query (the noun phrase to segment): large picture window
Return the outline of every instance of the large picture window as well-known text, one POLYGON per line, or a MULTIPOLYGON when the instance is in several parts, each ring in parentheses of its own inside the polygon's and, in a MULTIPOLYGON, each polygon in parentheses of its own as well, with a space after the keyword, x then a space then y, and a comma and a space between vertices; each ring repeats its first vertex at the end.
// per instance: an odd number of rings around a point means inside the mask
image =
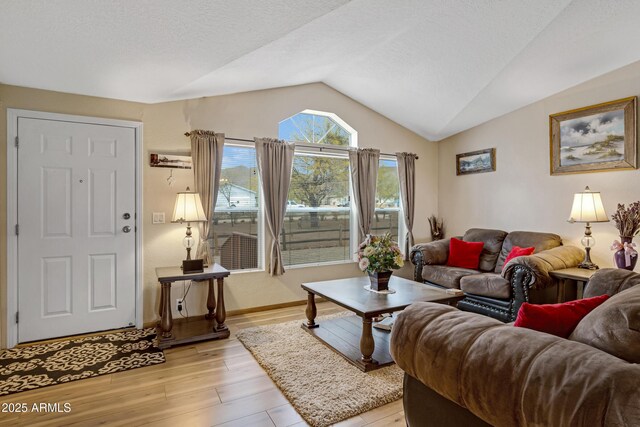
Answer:
POLYGON ((255 149, 253 146, 239 146, 226 144, 224 148, 221 175, 217 200, 212 222, 211 232, 212 251, 215 262, 230 270, 261 269, 261 252, 262 246, 260 217, 259 213, 260 195, 255 149))
POLYGON ((351 241, 352 219, 350 204, 349 163, 346 151, 329 150, 331 146, 349 147, 355 144, 356 132, 332 113, 311 112, 307 110, 281 122, 279 128, 279 138, 296 142, 296 154, 294 160, 288 203, 283 230, 280 238, 284 264, 288 266, 297 265, 352 261, 353 245, 351 241), (319 151, 318 146, 326 147, 327 150, 319 151))
POLYGON ((379 166, 376 193, 376 207, 371 229, 371 234, 379 234, 390 233, 394 241, 398 242, 400 231, 400 204, 399 181, 397 170, 397 161, 394 159, 380 159, 379 166))

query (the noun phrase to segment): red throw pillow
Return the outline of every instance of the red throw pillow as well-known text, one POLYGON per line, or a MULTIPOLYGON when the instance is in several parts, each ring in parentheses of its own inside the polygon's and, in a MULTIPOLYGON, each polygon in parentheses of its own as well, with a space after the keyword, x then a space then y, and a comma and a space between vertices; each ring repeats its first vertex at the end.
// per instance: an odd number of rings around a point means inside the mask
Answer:
POLYGON ((455 238, 451 238, 450 241, 449 256, 447 262, 448 266, 472 269, 478 269, 480 257, 484 244, 483 242, 468 242, 455 238))
POLYGON ((510 252, 507 256, 503 265, 503 270, 505 269, 504 268, 511 259, 521 256, 526 256, 530 255, 534 252, 535 248, 536 247, 530 247, 522 248, 518 246, 514 246, 510 252))
POLYGON ((610 296, 606 295, 602 295, 594 297, 557 304, 546 304, 540 305, 523 303, 518 313, 514 326, 527 328, 565 338, 568 338, 581 320, 590 312, 604 302, 610 296))

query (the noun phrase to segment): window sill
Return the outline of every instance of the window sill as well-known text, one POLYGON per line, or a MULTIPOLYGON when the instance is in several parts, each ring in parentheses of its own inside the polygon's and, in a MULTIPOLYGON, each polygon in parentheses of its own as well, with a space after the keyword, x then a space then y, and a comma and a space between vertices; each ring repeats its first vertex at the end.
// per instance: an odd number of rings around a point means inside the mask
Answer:
POLYGON ((285 270, 291 270, 307 268, 318 267, 337 265, 352 264, 357 265, 356 261, 350 260, 346 260, 342 261, 332 261, 328 262, 312 263, 293 265, 289 266, 285 265, 285 270))
POLYGON ((263 268, 257 268, 255 269, 245 269, 233 270, 229 270, 233 275, 249 273, 263 273, 267 271, 263 268))

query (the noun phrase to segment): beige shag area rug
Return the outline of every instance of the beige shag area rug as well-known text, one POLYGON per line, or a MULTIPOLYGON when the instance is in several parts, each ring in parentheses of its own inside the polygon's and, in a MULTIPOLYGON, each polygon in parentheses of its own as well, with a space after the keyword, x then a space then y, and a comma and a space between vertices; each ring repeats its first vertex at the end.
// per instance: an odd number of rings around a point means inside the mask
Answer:
MULTIPOLYGON (((237 333, 237 337, 252 354, 303 418, 312 426, 321 427, 330 425, 399 399, 402 397, 402 386, 403 372, 395 365, 365 373, 350 364, 340 356, 301 328, 302 320, 241 330, 237 333)), ((317 321, 321 326, 323 320, 351 314, 347 312, 333 315, 319 317, 317 321)))

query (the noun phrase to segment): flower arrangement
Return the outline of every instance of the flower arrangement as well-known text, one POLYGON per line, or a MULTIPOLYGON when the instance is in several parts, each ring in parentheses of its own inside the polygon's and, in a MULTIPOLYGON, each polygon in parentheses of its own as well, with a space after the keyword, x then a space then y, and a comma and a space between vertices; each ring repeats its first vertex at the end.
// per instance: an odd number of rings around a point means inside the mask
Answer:
POLYGON ((385 235, 379 236, 368 235, 364 242, 361 243, 357 252, 359 268, 364 272, 373 273, 387 271, 400 268, 405 264, 399 247, 396 242, 392 242, 390 233, 386 233, 385 235))
POLYGON ((613 219, 621 237, 628 237, 632 238, 640 232, 640 201, 631 203, 627 209, 624 204, 618 204, 616 212, 612 216, 613 219))

